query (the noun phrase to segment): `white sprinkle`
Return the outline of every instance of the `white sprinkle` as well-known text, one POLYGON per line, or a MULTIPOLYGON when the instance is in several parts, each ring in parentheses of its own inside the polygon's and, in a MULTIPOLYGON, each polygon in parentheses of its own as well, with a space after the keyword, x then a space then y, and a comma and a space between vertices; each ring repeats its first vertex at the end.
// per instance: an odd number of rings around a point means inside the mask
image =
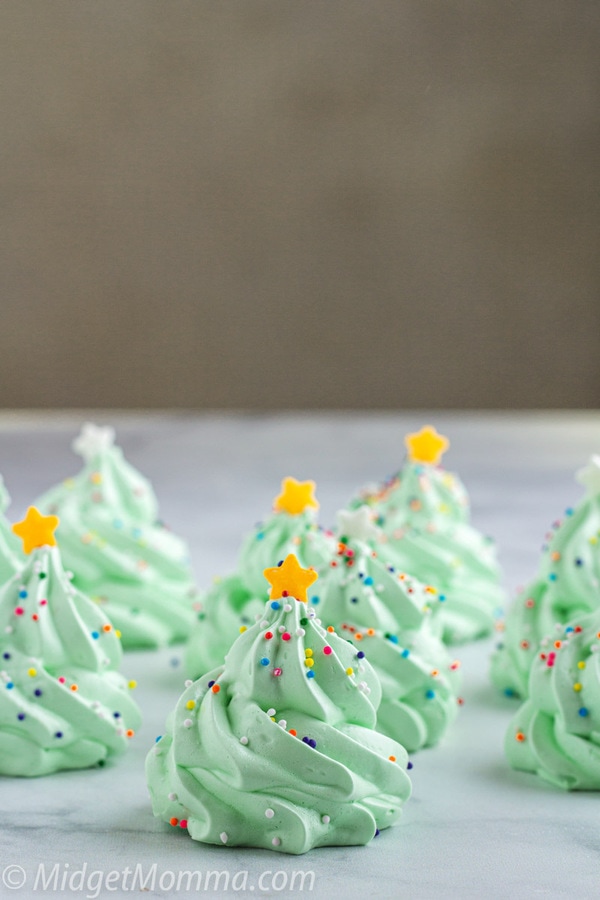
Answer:
POLYGON ((274 837, 271 842, 273 846, 279 846, 281 843, 281 839, 278 837, 274 837))
POLYGON ((304 631, 306 630, 300 627, 296 630, 296 636, 301 637, 305 636, 306 632, 304 631))
POLYGON ((193 681, 190 679, 186 679, 188 680, 185 680, 184 685, 187 689, 188 688, 193 684, 193 681))
POLYGON ((222 842, 222 843, 226 844, 228 840, 228 834, 225 832, 221 832, 220 834, 220 838, 222 842))
POLYGON ((285 626, 281 625, 278 628, 279 633, 282 633, 286 631, 285 626))
POLYGON ((282 719, 277 723, 281 728, 286 729, 287 725, 287 721, 284 719, 282 719))
POLYGON ((329 824, 330 822, 330 816, 328 815, 324 815, 321 817, 321 821, 325 824, 329 824))
POLYGON ((118 736, 122 736, 124 733, 124 729, 120 727, 116 729, 116 733, 118 736))
POLYGON ((283 608, 284 612, 289 612, 292 610, 292 606, 289 604, 285 604, 283 608))
POLYGON ((176 793, 172 792, 168 794, 168 799, 171 801, 175 801, 178 799, 178 795, 176 793))
POLYGON ((161 755, 161 750, 158 745, 155 745, 153 749, 154 753, 155 756, 161 755))
POLYGON ((13 626, 8 625, 8 626, 5 627, 5 633, 7 634, 11 634, 13 631, 13 626))
POLYGON ((275 715, 276 714, 276 710, 273 708, 269 708, 266 714, 271 717, 275 715))
POLYGON ((261 623, 261 628, 263 628, 267 627, 269 623, 268 622, 267 620, 263 620, 261 623))
POLYGON ((316 613, 314 609, 310 609, 308 612, 308 614, 309 618, 313 619, 316 618, 316 613))
POLYGON ((189 728, 193 725, 193 721, 190 719, 188 718, 183 721, 183 725, 185 728, 189 728))
POLYGON ((273 809, 269 808, 268 807, 265 811, 265 816, 269 819, 273 818, 275 813, 273 809))
POLYGON ((239 738, 241 744, 246 745, 248 744, 248 738, 247 736, 243 736, 239 738))

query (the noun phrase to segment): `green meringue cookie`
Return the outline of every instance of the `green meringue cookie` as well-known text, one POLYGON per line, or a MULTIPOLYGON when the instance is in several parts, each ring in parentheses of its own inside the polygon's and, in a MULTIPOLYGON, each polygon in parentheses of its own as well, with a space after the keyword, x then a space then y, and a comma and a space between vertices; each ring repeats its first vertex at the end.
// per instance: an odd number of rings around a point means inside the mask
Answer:
POLYGON ((10 502, 10 498, 3 481, 0 475, 0 586, 10 579, 24 564, 24 558, 20 548, 19 541, 13 533, 9 522, 4 514, 10 502))
POLYGON ((284 511, 274 511, 269 518, 254 529, 244 540, 238 562, 237 571, 248 591, 255 597, 263 597, 265 587, 263 570, 275 561, 283 559, 290 553, 294 553, 302 565, 313 568, 319 573, 327 564, 335 548, 335 542, 331 533, 324 530, 316 523, 314 511, 307 508, 302 513, 294 515, 284 511))
POLYGON ((408 460, 400 472, 378 489, 364 491, 350 504, 354 508, 367 503, 384 534, 378 551, 399 570, 409 572, 421 581, 436 585, 443 605, 440 618, 444 642, 451 644, 461 643, 483 637, 492 632, 504 601, 504 593, 500 583, 501 575, 492 539, 485 537, 470 524, 469 502, 465 488, 458 477, 439 466, 408 460))
POLYGON ((72 585, 63 568, 58 548, 45 546, 33 551, 23 570, 12 578, 0 592, 0 774, 15 776, 40 776, 60 770, 90 767, 122 753, 141 719, 125 679, 118 671, 122 653, 118 637, 101 610, 72 585))
POLYGON ((73 446, 85 458, 85 467, 79 475, 48 491, 36 504, 42 511, 58 514, 61 520, 61 551, 65 565, 74 572, 73 583, 97 602, 122 634, 123 647, 127 649, 162 646, 186 640, 194 620, 193 605, 196 593, 186 544, 158 520, 158 505, 151 484, 124 459, 121 449, 113 445, 114 433, 112 429, 98 427, 87 424, 73 446))
POLYGON ((537 577, 519 596, 507 613, 501 641, 492 657, 490 674, 494 684, 508 696, 527 697, 529 672, 541 639, 557 627, 600 608, 600 457, 592 457, 588 467, 578 473, 578 479, 587 486, 586 495, 576 507, 566 509, 563 520, 554 522, 547 535, 537 577))
POLYGON ((242 628, 252 625, 264 610, 264 599, 255 598, 245 587, 238 575, 232 575, 222 579, 217 579, 208 591, 201 595, 198 604, 197 623, 193 628, 184 653, 184 668, 190 678, 196 679, 222 664, 228 651, 242 628))
POLYGON ((513 768, 534 773, 554 785, 569 790, 600 790, 600 640, 600 609, 579 619, 571 619, 575 624, 562 629, 543 641, 532 663, 529 680, 529 697, 517 712, 507 732, 505 746, 507 759, 513 768))
POLYGON ((263 619, 239 636, 231 647, 223 667, 191 684, 181 697, 167 725, 167 732, 148 754, 146 770, 154 814, 166 822, 186 828, 193 839, 207 843, 266 848, 299 855, 317 846, 366 844, 380 830, 396 822, 410 793, 406 751, 401 745, 373 730, 380 696, 379 682, 368 662, 357 657, 356 649, 333 633, 327 633, 304 603, 291 598, 268 602, 263 619))
POLYGON ((398 573, 381 559, 365 541, 353 536, 357 519, 366 508, 353 513, 340 512, 340 545, 332 564, 308 596, 326 625, 332 625, 366 655, 382 683, 382 700, 378 710, 377 729, 403 744, 409 752, 437 743, 455 718, 458 706, 459 663, 449 657, 447 649, 437 635, 434 620, 440 609, 435 590, 402 573, 398 573))

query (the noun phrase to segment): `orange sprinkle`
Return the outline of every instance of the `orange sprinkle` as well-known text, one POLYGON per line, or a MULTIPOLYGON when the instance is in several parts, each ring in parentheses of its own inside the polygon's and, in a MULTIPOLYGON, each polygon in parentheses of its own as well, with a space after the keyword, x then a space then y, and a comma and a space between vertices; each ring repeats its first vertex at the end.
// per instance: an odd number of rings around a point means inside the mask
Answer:
POLYGON ((216 684, 214 684, 211 689, 213 693, 217 694, 220 690, 220 685, 216 684))
POLYGON ((554 644, 555 648, 559 649, 562 645, 562 641, 558 640, 554 642, 554 644))
POLYGON ((170 820, 170 825, 175 826, 177 825, 179 820, 177 818, 173 817, 170 820))
POLYGON ((126 736, 129 738, 131 738, 133 737, 135 733, 134 730, 130 729, 129 728, 126 732, 126 736))
POLYGON ((335 631, 334 627, 332 626, 328 626, 327 631, 330 633, 334 633, 335 631))
POLYGON ((560 552, 556 551, 554 551, 551 555, 552 560, 556 561, 560 560, 561 556, 560 552))
POLYGON ((295 736, 297 736, 297 731, 294 729, 290 729, 289 731, 290 735, 295 736))
POLYGON ((366 633, 367 633, 368 636, 374 636, 375 632, 376 631, 372 628, 368 628, 366 633))
POLYGON ((524 733, 520 731, 516 733, 515 738, 518 742, 524 742, 526 738, 524 733))
POLYGON ((391 755, 387 758, 391 761, 394 762, 396 761, 396 757, 393 755, 391 755))
POLYGON ((355 639, 358 640, 362 640, 363 636, 362 633, 358 632, 355 635, 355 639))
POLYGON ((76 692, 78 689, 78 685, 76 684, 72 684, 70 688, 72 690, 70 691, 76 692))
POLYGON ((111 631, 112 629, 112 625, 107 623, 103 627, 103 631, 107 633, 111 631))

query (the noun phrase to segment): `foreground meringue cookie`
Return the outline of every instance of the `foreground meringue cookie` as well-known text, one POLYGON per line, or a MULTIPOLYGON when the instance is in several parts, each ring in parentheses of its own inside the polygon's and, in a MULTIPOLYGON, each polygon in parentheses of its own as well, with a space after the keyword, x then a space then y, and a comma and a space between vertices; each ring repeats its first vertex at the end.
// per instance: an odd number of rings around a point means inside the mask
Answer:
POLYGON ((258 847, 299 854, 318 846, 366 844, 379 830, 396 822, 410 793, 406 751, 402 746, 373 730, 381 691, 373 670, 349 643, 323 628, 306 605, 306 590, 317 574, 302 568, 291 553, 281 566, 265 572, 273 588, 263 619, 240 635, 229 652, 224 666, 188 686, 167 725, 167 731, 148 755, 146 772, 155 815, 172 825, 186 828, 193 839, 206 843, 258 847))
POLYGON ((10 498, 0 475, 0 586, 8 580, 22 567, 24 560, 18 540, 12 531, 10 524, 5 515, 6 510, 10 502, 10 498))
POLYGON ((242 628, 252 624, 264 608, 264 568, 293 552, 302 564, 320 571, 327 565, 335 549, 335 541, 331 533, 320 528, 316 521, 316 511, 319 505, 314 495, 315 485, 313 481, 300 482, 289 476, 283 480, 280 493, 273 502, 273 513, 266 521, 255 528, 243 542, 236 573, 224 579, 216 580, 212 587, 200 597, 197 603, 197 621, 186 647, 184 662, 186 673, 194 679, 223 663, 226 654, 242 628))
POLYGON ((531 667, 529 683, 529 698, 517 712, 507 732, 505 750, 510 765, 516 769, 535 773, 550 783, 567 790, 600 790, 600 610, 574 621, 579 623, 562 629, 539 648, 531 667))
POLYGON ((86 424, 72 446, 86 461, 81 474, 48 491, 37 503, 43 511, 59 514, 61 518, 61 551, 65 563, 74 573, 73 583, 102 606, 105 613, 122 633, 123 648, 157 647, 185 640, 194 620, 193 604, 195 591, 186 544, 159 521, 157 500, 149 482, 124 459, 122 451, 114 445, 114 430, 86 424))
POLYGON ((140 723, 140 713, 129 692, 136 682, 127 682, 118 670, 122 655, 119 641, 111 624, 95 604, 70 584, 53 537, 57 517, 44 517, 31 507, 25 520, 14 528, 27 540, 33 541, 24 548, 31 554, 24 568, 0 592, 0 774, 18 776, 44 775, 63 769, 85 768, 101 763, 123 752, 140 723))
POLYGON ((408 459, 402 469, 379 489, 363 491, 351 505, 355 507, 364 503, 371 508, 384 534, 384 541, 379 548, 382 555, 399 570, 408 571, 420 580, 435 585, 443 608, 440 618, 444 641, 451 644, 464 642, 485 636, 492 632, 504 600, 504 594, 500 584, 500 573, 493 542, 478 532, 470 523, 468 495, 458 476, 443 469, 439 464, 442 455, 449 445, 446 438, 428 426, 418 432, 407 436, 408 459))
POLYGON ((563 519, 555 522, 546 537, 537 578, 522 592, 506 615, 501 642, 493 655, 491 665, 491 678, 495 685, 507 695, 527 697, 529 672, 542 637, 553 632, 555 628, 600 608, 600 457, 594 455, 586 468, 577 473, 577 479, 587 487, 585 496, 576 507, 567 509, 563 519))
POLYGON ((309 602, 315 605, 324 624, 334 626, 340 635, 352 641, 359 653, 366 655, 382 684, 382 700, 378 710, 377 729, 403 744, 409 752, 437 743, 455 718, 458 706, 459 662, 451 659, 445 646, 436 634, 431 622, 440 609, 434 588, 423 584, 383 562, 366 540, 376 541, 378 530, 368 521, 369 510, 364 506, 353 513, 343 511, 338 514, 340 537, 336 556, 314 590, 309 593, 309 602))

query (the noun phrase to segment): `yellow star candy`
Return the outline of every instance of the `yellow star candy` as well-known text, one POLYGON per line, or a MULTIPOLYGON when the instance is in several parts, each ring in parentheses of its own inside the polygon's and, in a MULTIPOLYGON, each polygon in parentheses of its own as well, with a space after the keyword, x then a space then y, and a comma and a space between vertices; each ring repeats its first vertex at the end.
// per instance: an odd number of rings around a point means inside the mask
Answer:
POLYGON ((317 580, 318 574, 312 569, 303 569, 294 554, 289 554, 281 565, 265 569, 264 574, 271 587, 269 598, 274 600, 289 596, 303 602, 307 602, 307 588, 317 580))
POLYGON ((273 501, 274 509, 279 512, 286 512, 292 515, 300 515, 308 506, 318 509, 319 505, 314 496, 316 486, 314 481, 299 482, 294 478, 288 477, 282 480, 281 492, 273 501))
POLYGON ((59 518, 54 515, 43 516, 35 507, 29 507, 25 518, 12 526, 12 530, 23 542, 23 552, 29 554, 36 548, 43 546, 56 546, 56 541, 54 533, 59 524, 59 518))
POLYGON ((440 463, 442 456, 449 446, 449 440, 444 436, 438 433, 434 427, 430 426, 425 426, 418 432, 408 434, 405 438, 405 444, 407 448, 410 461, 420 463, 425 463, 436 465, 440 463))

